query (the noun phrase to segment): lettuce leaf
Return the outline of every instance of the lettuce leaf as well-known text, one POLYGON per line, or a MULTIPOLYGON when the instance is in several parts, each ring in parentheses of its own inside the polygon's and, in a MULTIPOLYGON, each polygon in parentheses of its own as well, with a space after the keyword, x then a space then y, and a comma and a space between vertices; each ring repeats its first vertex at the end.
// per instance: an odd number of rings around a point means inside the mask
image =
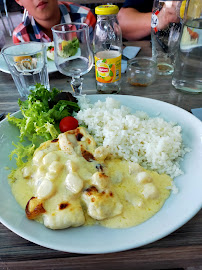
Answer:
POLYGON ((35 149, 35 145, 34 144, 32 145, 25 146, 21 143, 18 142, 17 144, 13 143, 12 143, 15 147, 15 148, 11 153, 9 157, 10 157, 11 160, 15 154, 16 155, 15 160, 16 158, 16 163, 17 167, 19 167, 23 166, 25 162, 31 158, 33 154, 35 149))
POLYGON ((71 41, 69 41, 67 45, 64 45, 63 50, 64 55, 68 56, 71 57, 69 56, 74 56, 76 54, 79 47, 79 40, 76 38, 75 38, 71 41))
POLYGON ((61 119, 72 114, 74 111, 78 112, 80 108, 76 102, 65 100, 59 100, 55 105, 51 107, 50 104, 53 104, 56 96, 62 92, 56 88, 53 88, 52 91, 47 90, 44 86, 40 84, 36 84, 35 89, 31 91, 30 95, 28 96, 27 100, 23 101, 19 99, 18 103, 22 114, 22 118, 18 118, 9 114, 7 116, 8 121, 13 124, 19 129, 20 133, 20 141, 18 144, 14 144, 15 148, 10 156, 11 158, 16 154, 16 163, 18 167, 23 166, 24 162, 32 155, 34 151, 41 143, 45 141, 50 140, 57 138, 60 132, 59 129, 59 123, 61 119), (27 140, 29 143, 28 145, 27 140))

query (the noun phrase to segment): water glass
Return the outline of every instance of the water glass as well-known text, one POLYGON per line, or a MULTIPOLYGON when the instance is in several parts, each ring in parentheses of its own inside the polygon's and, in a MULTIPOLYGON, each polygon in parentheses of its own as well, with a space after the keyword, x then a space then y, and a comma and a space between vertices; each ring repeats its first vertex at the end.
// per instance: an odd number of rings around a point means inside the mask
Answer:
POLYGON ((182 35, 180 40, 180 44, 176 59, 172 81, 173 86, 177 89, 188 92, 193 93, 202 93, 202 0, 195 0, 193 1, 187 0, 187 7, 185 17, 185 22, 183 28, 182 35))
POLYGON ((89 26, 84 23, 67 23, 63 24, 56 25, 52 28, 54 43, 54 60, 57 67, 60 72, 65 75, 72 77, 71 84, 74 96, 81 95, 82 91, 83 80, 82 76, 90 71, 93 65, 93 54, 91 50, 90 44, 89 31, 89 26))
POLYGON ((2 49, 2 54, 7 64, 12 77, 14 81, 18 91, 21 97, 25 97, 25 98, 29 95, 30 91, 34 89, 36 84, 39 83, 45 86, 50 91, 48 72, 47 71, 47 64, 46 47, 43 43, 35 42, 30 42, 28 43, 23 43, 7 46, 2 49))
POLYGON ((173 65, 174 65, 176 53, 178 48, 181 29, 182 24, 183 20, 180 16, 180 9, 183 1, 170 1, 154 0, 153 5, 152 17, 151 22, 151 29, 152 51, 152 58, 156 61, 157 65, 157 73, 160 75, 169 75, 173 73, 174 69, 173 65))

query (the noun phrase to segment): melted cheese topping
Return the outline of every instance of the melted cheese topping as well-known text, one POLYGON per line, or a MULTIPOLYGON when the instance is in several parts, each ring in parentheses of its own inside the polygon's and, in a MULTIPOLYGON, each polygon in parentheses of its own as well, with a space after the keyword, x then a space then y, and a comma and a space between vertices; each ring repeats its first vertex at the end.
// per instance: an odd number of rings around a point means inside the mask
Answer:
POLYGON ((172 179, 166 175, 160 175, 153 171, 146 170, 136 163, 126 161, 118 159, 112 159, 110 154, 107 148, 101 147, 96 148, 95 141, 87 132, 84 128, 77 128, 76 130, 64 133, 59 135, 58 139, 43 143, 35 152, 32 160, 27 163, 25 167, 17 170, 15 174, 15 181, 11 184, 13 193, 17 201, 26 211, 27 217, 43 223, 47 227, 54 229, 61 229, 86 225, 100 224, 100 225, 112 228, 125 228, 138 225, 148 219, 159 211, 170 194, 169 188, 172 184, 172 179))

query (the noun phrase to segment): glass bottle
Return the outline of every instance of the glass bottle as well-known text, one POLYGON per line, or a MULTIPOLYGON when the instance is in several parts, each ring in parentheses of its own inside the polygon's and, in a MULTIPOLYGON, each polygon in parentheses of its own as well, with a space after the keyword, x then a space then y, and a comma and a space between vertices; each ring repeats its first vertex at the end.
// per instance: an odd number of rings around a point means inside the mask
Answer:
POLYGON ((174 72, 172 80, 172 83, 175 88, 180 90, 192 93, 202 93, 202 0, 187 0, 186 8, 185 13, 185 23, 184 23, 181 37, 176 60, 174 68, 174 72))
POLYGON ((97 15, 97 21, 94 32, 93 42, 93 46, 95 61, 95 71, 97 92, 106 94, 117 93, 121 90, 121 66, 122 44, 122 34, 121 29, 118 23, 117 16, 116 16, 119 10, 118 6, 114 5, 102 5, 95 8, 95 12, 97 15))
POLYGON ((171 1, 163 0, 153 0, 153 6, 151 22, 151 30, 152 50, 152 54, 153 60, 155 60, 157 64, 157 73, 160 75, 169 75, 173 73, 174 69, 174 64, 180 36, 182 23, 183 21, 180 17, 180 7, 182 4, 182 0, 175 0, 171 1))

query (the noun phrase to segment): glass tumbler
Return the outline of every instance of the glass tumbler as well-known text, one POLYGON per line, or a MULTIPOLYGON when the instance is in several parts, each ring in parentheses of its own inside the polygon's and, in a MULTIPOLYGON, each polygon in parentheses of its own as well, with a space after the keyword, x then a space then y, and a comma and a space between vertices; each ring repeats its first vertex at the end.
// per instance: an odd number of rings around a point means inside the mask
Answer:
POLYGON ((47 64, 46 47, 43 43, 35 42, 31 42, 27 43, 22 43, 9 46, 2 48, 2 54, 6 62, 12 77, 14 81, 18 91, 21 97, 25 97, 25 98, 29 95, 30 91, 34 89, 36 84, 39 83, 45 86, 49 90, 50 90, 48 73, 47 68, 47 64))

